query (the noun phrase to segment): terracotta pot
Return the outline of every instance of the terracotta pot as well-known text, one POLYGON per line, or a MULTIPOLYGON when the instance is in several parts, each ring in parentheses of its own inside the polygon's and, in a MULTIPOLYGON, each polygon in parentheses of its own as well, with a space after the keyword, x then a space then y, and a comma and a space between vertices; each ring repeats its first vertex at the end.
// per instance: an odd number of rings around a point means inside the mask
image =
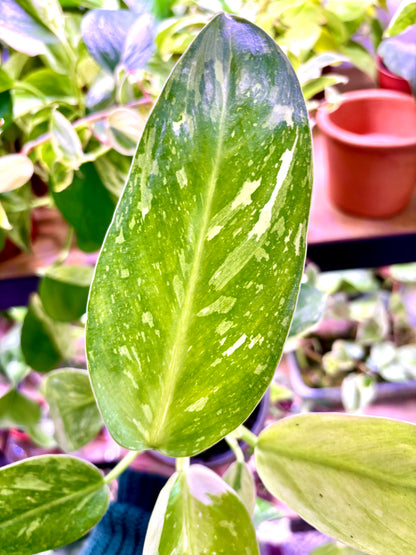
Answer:
POLYGON ((412 96, 394 91, 374 89, 346 92, 337 110, 329 111, 326 105, 322 105, 318 110, 316 118, 317 124, 324 136, 328 165, 329 194, 332 202, 343 211, 364 217, 381 218, 390 216, 404 209, 412 197, 416 183, 416 104, 412 96))
POLYGON ((401 92, 412 94, 411 88, 409 82, 403 78, 393 73, 384 65, 382 60, 380 56, 377 56, 376 59, 377 75, 377 79, 379 87, 383 89, 395 90, 401 92))

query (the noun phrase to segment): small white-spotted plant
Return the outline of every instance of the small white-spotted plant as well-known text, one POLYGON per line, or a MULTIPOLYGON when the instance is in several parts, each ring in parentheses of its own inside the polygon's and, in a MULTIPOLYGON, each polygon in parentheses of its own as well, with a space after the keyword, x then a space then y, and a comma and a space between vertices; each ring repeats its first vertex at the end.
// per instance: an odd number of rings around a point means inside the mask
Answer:
POLYGON ((229 474, 231 486, 205 467, 187 464, 190 458, 228 435, 232 445, 241 437, 253 446, 258 474, 268 489, 321 531, 369 554, 401 555, 416 551, 416 428, 410 424, 381 419, 329 414, 304 414, 279 421, 256 437, 241 426, 259 401, 271 381, 290 326, 303 269, 311 188, 311 140, 304 100, 292 67, 271 38, 256 26, 237 17, 219 14, 203 29, 173 70, 152 112, 134 158, 128 181, 103 245, 90 292, 87 328, 87 354, 92 387, 105 423, 116 441, 131 452, 105 477, 91 465, 74 457, 53 455, 34 458, 0 469, 0 554, 35 553, 65 545, 86 533, 107 511, 109 482, 118 476, 140 451, 151 449, 178 458, 177 470, 160 494, 150 522, 144 550, 146 554, 255 554, 259 553, 251 517, 250 473, 240 454, 229 474))

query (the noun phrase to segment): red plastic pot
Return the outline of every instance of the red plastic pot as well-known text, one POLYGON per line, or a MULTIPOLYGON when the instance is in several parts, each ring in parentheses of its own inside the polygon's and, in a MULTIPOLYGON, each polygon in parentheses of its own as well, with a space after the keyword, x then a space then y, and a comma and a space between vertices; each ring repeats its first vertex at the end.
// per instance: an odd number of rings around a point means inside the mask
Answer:
POLYGON ((413 98, 406 94, 394 91, 377 89, 370 89, 345 93, 337 109, 330 111, 327 105, 322 105, 318 110, 316 118, 317 124, 324 137, 328 166, 329 191, 330 199, 337 207, 346 212, 365 217, 380 218, 391 216, 405 208, 413 195, 416 183, 416 104, 413 98))
POLYGON ((384 65, 382 60, 380 56, 376 56, 377 77, 379 88, 393 90, 406 93, 408 94, 412 94, 411 88, 409 82, 403 78, 393 73, 384 65))

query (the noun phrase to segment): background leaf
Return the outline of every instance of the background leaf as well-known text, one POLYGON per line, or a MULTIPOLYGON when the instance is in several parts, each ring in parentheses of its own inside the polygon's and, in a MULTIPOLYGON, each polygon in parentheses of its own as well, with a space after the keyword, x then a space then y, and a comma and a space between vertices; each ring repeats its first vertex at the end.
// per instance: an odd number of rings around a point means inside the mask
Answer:
POLYGON ((92 162, 82 165, 79 171, 75 173, 74 178, 70 186, 60 192, 53 192, 54 201, 64 217, 75 228, 78 246, 86 252, 93 252, 101 247, 107 228, 110 223, 114 210, 114 203, 109 193, 104 186, 99 175, 92 162))
POLYGON ((81 142, 77 133, 65 116, 58 111, 54 111, 50 123, 51 141, 58 160, 70 168, 77 170, 82 163, 84 157, 81 142))
POLYGON ((257 469, 267 488, 277 497, 292 508, 303 518, 324 533, 358 549, 379 555, 400 555, 411 552, 416 544, 416 534, 413 524, 416 499, 416 479, 413 470, 416 464, 416 427, 412 424, 380 418, 350 416, 339 414, 308 414, 285 419, 261 432, 255 451, 257 469))
POLYGON ((133 72, 144 68, 153 53, 154 47, 154 36, 152 20, 148 14, 138 17, 129 30, 124 43, 121 61, 126 70, 133 72))
POLYGON ((45 313, 40 299, 38 295, 34 294, 31 298, 26 316, 23 323, 21 338, 21 345, 23 354, 28 365, 34 369, 41 372, 50 370, 56 367, 62 359, 68 356, 72 348, 71 333, 71 328, 66 324, 59 323, 53 320, 45 313))
POLYGON ((289 64, 270 37, 248 21, 220 14, 205 28, 175 68, 151 114, 139 146, 128 181, 98 261, 90 295, 87 325, 88 359, 92 383, 105 421, 116 441, 131 449, 153 448, 172 456, 191 456, 212 445, 246 419, 264 393, 274 373, 290 325, 303 268, 310 195, 310 138, 307 115, 299 85, 289 64), (246 391, 243 400, 235 392, 246 391))
POLYGON ((30 159, 26 156, 22 154, 10 154, 5 156, 0 157, 0 172, 1 176, 0 193, 8 192, 20 187, 31 179, 33 172, 33 165, 30 159))
POLYGON ((18 3, 13 0, 2 0, 0 14, 0 39, 17 51, 33 56, 40 54, 47 54, 47 49, 46 44, 52 44, 57 42, 58 38, 43 25, 31 17, 18 3))
POLYGON ((416 25, 416 0, 402 0, 397 10, 388 27, 385 32, 385 35, 389 37, 393 37, 398 35, 407 29, 411 25, 416 25))
POLYGON ((24 430, 28 430, 38 423, 41 417, 41 413, 40 406, 35 402, 15 389, 11 389, 7 394, 0 398, 0 428, 18 428, 24 430))
POLYGON ((86 266, 53 266, 47 269, 45 274, 42 278, 39 289, 39 293, 45 310, 48 315, 55 320, 60 321, 69 322, 78 320, 86 311, 86 307, 89 288, 93 272, 93 268, 86 266))
POLYGON ((231 486, 241 499, 246 507, 250 515, 253 514, 256 503, 256 488, 253 476, 251 471, 246 463, 238 461, 236 461, 230 465, 223 476, 224 481, 231 486))
POLYGON ((108 506, 109 492, 98 469, 86 462, 72 457, 56 455, 48 455, 29 459, 0 469, 0 534, 1 540, 0 555, 28 555, 63 546, 79 538, 95 525, 104 514, 108 506))
POLYGON ((235 492, 220 478, 212 471, 200 465, 191 465, 186 471, 173 475, 162 490, 156 503, 147 531, 143 555, 170 555, 174 553, 223 553, 239 555, 243 554, 259 554, 254 528, 247 510, 235 492))
POLYGON ((88 373, 82 370, 71 368, 65 368, 50 373, 45 380, 43 388, 53 422, 55 426, 55 437, 60 447, 67 452, 74 451, 84 446, 96 436, 102 427, 102 422, 89 381, 88 373))
POLYGON ((300 334, 308 330, 312 326, 316 324, 322 318, 325 308, 327 300, 327 296, 316 288, 306 283, 301 285, 297 303, 289 334, 289 338, 300 334))

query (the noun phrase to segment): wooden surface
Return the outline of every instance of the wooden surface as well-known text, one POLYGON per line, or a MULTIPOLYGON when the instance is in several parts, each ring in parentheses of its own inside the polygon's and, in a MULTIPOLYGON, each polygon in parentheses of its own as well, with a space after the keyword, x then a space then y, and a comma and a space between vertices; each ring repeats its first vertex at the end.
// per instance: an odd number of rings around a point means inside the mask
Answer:
POLYGON ((403 212, 387 219, 369 219, 347 215, 336 208, 330 202, 327 189, 328 185, 326 155, 324 151, 322 137, 314 131, 314 185, 308 236, 308 243, 312 245, 320 243, 396 235, 411 233, 416 233, 416 188, 409 206, 403 212))

